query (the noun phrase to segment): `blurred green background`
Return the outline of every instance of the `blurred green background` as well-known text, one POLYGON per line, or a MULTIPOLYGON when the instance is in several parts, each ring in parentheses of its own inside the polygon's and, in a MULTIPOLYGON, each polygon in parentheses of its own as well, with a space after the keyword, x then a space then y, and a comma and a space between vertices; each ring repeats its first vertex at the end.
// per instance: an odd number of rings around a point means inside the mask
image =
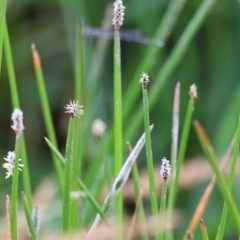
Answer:
MULTIPOLYGON (((67 127, 67 116, 64 116, 64 105, 74 98, 74 89, 76 38, 76 32, 77 20, 82 16, 86 26, 101 27, 107 5, 112 2, 104 0, 36 1, 24 1, 8 0, 7 19, 18 86, 21 107, 24 112, 25 132, 32 184, 35 189, 42 178, 54 173, 50 154, 43 138, 46 134, 40 104, 38 91, 31 57, 31 44, 35 43, 41 57, 47 90, 52 114, 60 148, 64 151, 67 127)), ((219 157, 224 154, 237 126, 238 117, 240 108, 240 43, 240 3, 236 0, 224 1, 218 0, 214 7, 189 46, 182 60, 165 86, 164 90, 151 112, 151 122, 156 125, 152 134, 153 154, 156 164, 160 165, 160 159, 165 156, 170 159, 171 137, 171 122, 174 87, 179 80, 181 84, 180 133, 189 96, 188 91, 191 84, 196 83, 198 90, 198 98, 195 105, 194 119, 198 119, 204 126, 219 157)), ((95 79, 91 79, 94 71, 95 48, 97 40, 86 36, 85 40, 86 68, 86 83, 85 102, 91 89, 93 80, 100 82, 91 107, 85 108, 85 112, 90 112, 86 128, 86 150, 84 154, 86 166, 92 161, 97 153, 96 143, 91 135, 91 123, 97 117, 102 119, 109 127, 113 120, 113 82, 112 41, 110 41, 105 53, 101 70, 95 79)), ((168 0, 129 0, 123 2, 126 7, 123 29, 139 30, 146 36, 151 39, 167 7, 168 0)), ((5 157, 8 151, 13 149, 14 135, 10 127, 11 123, 10 118, 12 107, 4 53, 0 81, 0 158, 5 157)), ((162 49, 162 54, 154 63, 153 71, 148 73, 152 81, 174 47, 185 28, 202 1, 196 0, 187 0, 172 33, 162 49)), ((122 42, 122 68, 123 96, 148 45, 132 42, 122 42)), ((177 236, 182 235, 207 183, 203 182, 188 192, 180 192, 177 206, 184 210, 184 220, 177 236)), ((223 202, 220 191, 216 188, 212 196, 204 218, 212 237, 216 232, 223 202)), ((187 160, 203 154, 193 129, 191 129, 189 142, 186 154, 187 160)), ((2 178, 0 182, 1 216, 5 213, 3 201, 10 190, 10 180, 4 180, 5 172, 0 168, 2 178)), ((236 183, 233 190, 236 202, 240 203, 240 193, 236 183)), ((143 124, 133 139, 125 139, 134 144, 143 131, 143 124)), ((146 164, 145 155, 141 154, 139 161, 139 167, 144 168, 146 164)), ((231 233, 233 231, 230 217, 228 223, 229 239, 233 239, 231 233)), ((124 125, 124 131, 132 118, 131 113, 124 125)), ((134 109, 143 103, 139 94, 139 101, 134 105, 134 109)), ((126 147, 124 157, 128 156, 126 147)), ((140 87, 137 82, 135 87, 140 87)))

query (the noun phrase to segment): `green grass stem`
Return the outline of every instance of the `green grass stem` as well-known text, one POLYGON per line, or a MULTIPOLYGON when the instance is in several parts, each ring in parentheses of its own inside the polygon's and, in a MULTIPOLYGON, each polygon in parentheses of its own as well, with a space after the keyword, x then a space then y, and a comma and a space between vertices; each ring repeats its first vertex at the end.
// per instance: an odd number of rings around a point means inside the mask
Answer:
POLYGON ((158 239, 163 240, 165 239, 166 223, 165 218, 167 217, 166 212, 167 193, 167 179, 163 179, 163 182, 161 194, 160 210, 159 213, 160 211, 160 216, 162 220, 160 222, 161 224, 160 229, 162 230, 160 234, 160 238, 158 239))
POLYGON ((192 119, 192 115, 194 110, 194 104, 195 100, 192 98, 190 98, 187 109, 185 117, 184 122, 182 133, 179 146, 179 152, 177 161, 176 174, 175 178, 173 180, 172 185, 173 190, 172 191, 172 195, 170 200, 171 208, 173 208, 176 201, 176 199, 178 188, 180 174, 182 166, 184 161, 187 144, 187 140, 188 140, 191 123, 192 119))
POLYGON ((70 193, 73 189, 73 167, 74 147, 74 138, 76 121, 76 117, 71 116, 69 122, 67 138, 66 147, 65 159, 64 172, 64 184, 63 195, 62 216, 62 229, 65 233, 71 229, 71 209, 72 201, 70 195, 70 193))
POLYGON ((19 171, 18 167, 19 161, 19 156, 21 140, 21 132, 18 136, 18 134, 16 135, 15 150, 14 171, 13 169, 12 183, 11 202, 11 232, 12 240, 17 240, 18 238, 18 193, 19 175, 19 171))
POLYGON ((212 168, 214 171, 216 175, 217 182, 221 191, 230 211, 235 227, 237 231, 238 235, 240 235, 240 224, 239 213, 234 200, 228 187, 220 168, 215 154, 208 138, 203 128, 198 121, 194 121, 194 126, 198 137, 202 147, 210 163, 212 168))
POLYGON ((206 225, 202 219, 200 221, 201 232, 202 234, 202 239, 204 240, 208 240, 209 239, 206 225))
MULTIPOLYGON (((76 47, 77 51, 76 52, 75 81, 75 87, 74 85, 75 93, 75 98, 79 103, 84 104, 84 93, 85 71, 84 48, 84 35, 83 37, 84 25, 83 20, 79 20, 77 23, 77 28, 76 33, 77 31, 76 47)), ((76 176, 81 177, 81 171, 83 156, 83 123, 84 115, 80 118, 76 118, 76 124, 74 148, 74 160, 73 165, 76 176)), ((78 203, 78 199, 72 199, 72 212, 71 217, 72 215, 71 226, 75 231, 78 227, 79 213, 78 203)), ((78 184, 75 182, 73 190, 78 188, 78 184)))
MULTIPOLYGON (((4 45, 4 49, 6 60, 7 70, 9 79, 10 89, 12 101, 13 109, 18 108, 20 108, 19 98, 18 93, 15 74, 14 66, 11 49, 10 41, 8 32, 7 23, 5 24, 4 45)), ((31 185, 29 169, 28 162, 26 147, 24 135, 24 133, 22 133, 22 138, 20 148, 20 153, 22 161, 24 167, 22 170, 23 181, 24 189, 25 192, 27 197, 30 209, 32 209, 32 196, 31 185)))
MULTIPOLYGON (((238 124, 236 141, 233 153, 231 165, 228 182, 228 187, 229 191, 231 191, 233 184, 235 172, 238 155, 239 150, 240 138, 240 119, 239 117, 239 122, 238 124)), ((228 209, 228 205, 225 199, 224 204, 221 219, 219 227, 218 234, 216 239, 218 240, 222 240, 224 236, 225 226, 227 217, 228 209)))
MULTIPOLYGON (((92 206, 101 217, 106 220, 106 218, 105 214, 102 210, 98 203, 97 203, 95 199, 92 195, 92 194, 88 189, 84 183, 83 183, 79 177, 74 174, 74 176, 77 180, 80 189, 82 189, 86 194, 86 198, 90 203, 92 206)), ((54 145, 46 137, 45 140, 47 144, 53 153, 62 164, 65 165, 65 160, 64 158, 54 145)))
POLYGON ((4 34, 5 29, 6 13, 7 4, 7 0, 0 0, 0 74, 1 72, 2 55, 3 48, 4 34))
POLYGON ((24 192, 21 193, 22 197, 22 201, 24 208, 25 215, 27 220, 28 226, 28 228, 30 232, 31 236, 33 239, 34 240, 38 240, 38 236, 33 222, 31 210, 27 199, 24 193, 24 192))
MULTIPOLYGON (((38 86, 38 88, 40 96, 42 110, 46 128, 48 136, 52 143, 56 146, 57 146, 57 142, 53 124, 53 121, 51 115, 50 108, 46 91, 45 83, 44 82, 44 78, 41 65, 41 60, 35 45, 33 43, 32 46, 32 50, 34 67, 38 86)), ((63 193, 63 182, 64 184, 63 170, 57 158, 53 155, 52 156, 56 173, 61 193, 63 193)))
MULTIPOLYGON (((114 88, 114 158, 115 156, 114 163, 114 167, 115 177, 117 176, 122 167, 122 90, 121 69, 121 59, 120 38, 119 31, 115 29, 114 34, 114 88)), ((122 222, 123 208, 122 197, 122 193, 120 193, 117 198, 116 202, 116 206, 117 218, 120 224, 122 222)))
MULTIPOLYGON (((146 151, 147 165, 149 182, 150 192, 150 198, 152 214, 153 214, 155 218, 158 214, 158 209, 157 196, 155 183, 154 174, 154 168, 152 152, 151 139, 149 125, 150 127, 149 112, 148 98, 147 89, 142 88, 143 96, 143 110, 144 126, 146 138, 146 151)), ((155 233, 157 233, 157 230, 158 229, 155 229, 155 233)), ((156 225, 155 228, 157 228, 158 227, 156 225)), ((156 235, 155 234, 157 240, 157 234, 156 235)))

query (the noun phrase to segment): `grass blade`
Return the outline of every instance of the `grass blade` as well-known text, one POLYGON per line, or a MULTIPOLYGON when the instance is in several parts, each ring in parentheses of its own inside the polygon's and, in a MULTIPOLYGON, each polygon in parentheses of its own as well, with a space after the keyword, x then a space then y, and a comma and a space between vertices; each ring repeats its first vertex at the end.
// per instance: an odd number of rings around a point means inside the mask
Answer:
POLYGON ((3 46, 4 36, 5 26, 6 16, 7 0, 0 0, 0 74, 1 72, 1 67, 3 46))
MULTIPOLYGON (((240 138, 240 118, 239 121, 237 131, 237 136, 235 145, 232 160, 231 165, 228 182, 228 189, 231 191, 233 184, 235 172, 238 155, 239 150, 240 138)), ((228 206, 226 200, 225 200, 223 209, 221 219, 217 236, 217 240, 219 240, 223 239, 225 227, 227 216, 228 210, 228 206)))
POLYGON ((203 128, 198 121, 194 121, 194 126, 198 137, 202 147, 214 171, 215 172, 217 181, 221 191, 231 213, 232 218, 236 228, 238 235, 240 235, 240 222, 238 208, 237 210, 236 204, 229 190, 223 175, 221 172, 218 162, 210 142, 203 128))

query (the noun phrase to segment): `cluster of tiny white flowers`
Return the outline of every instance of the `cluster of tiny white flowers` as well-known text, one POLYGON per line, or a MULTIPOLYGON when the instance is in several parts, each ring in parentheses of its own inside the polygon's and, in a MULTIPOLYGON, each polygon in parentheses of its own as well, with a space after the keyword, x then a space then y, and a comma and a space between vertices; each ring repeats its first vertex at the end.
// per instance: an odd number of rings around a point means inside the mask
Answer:
POLYGON ((148 74, 144 73, 142 73, 141 76, 141 78, 139 82, 142 83, 142 86, 145 90, 147 85, 149 82, 150 82, 148 74))
POLYGON ((19 109, 16 108, 16 110, 15 108, 11 116, 11 120, 13 121, 13 125, 11 126, 12 128, 16 133, 16 134, 20 134, 24 129, 23 120, 23 112, 19 109))
POLYGON ((160 174, 163 179, 167 179, 170 175, 171 167, 169 163, 169 159, 168 161, 165 157, 162 159, 161 171, 160 169, 160 174))
POLYGON ((81 106, 77 103, 79 102, 74 100, 72 102, 70 99, 70 103, 65 106, 64 108, 66 109, 65 113, 68 113, 74 117, 76 117, 84 114, 83 106, 81 106))
POLYGON ((124 14, 124 11, 125 7, 123 5, 122 0, 116 0, 113 5, 114 6, 113 13, 113 17, 112 24, 113 24, 115 29, 118 30, 119 30, 123 23, 124 17, 123 18, 124 14))
POLYGON ((192 84, 190 87, 189 94, 192 99, 196 99, 197 97, 197 88, 195 84, 192 84))
MULTIPOLYGON (((14 165, 15 156, 15 152, 13 151, 9 151, 7 155, 8 156, 3 159, 7 162, 3 164, 3 168, 6 168, 7 170, 6 175, 6 179, 11 176, 13 175, 14 165)), ((18 164, 18 170, 20 171, 22 170, 21 168, 25 165, 21 164, 18 164)), ((18 160, 21 161, 21 159, 18 160)))

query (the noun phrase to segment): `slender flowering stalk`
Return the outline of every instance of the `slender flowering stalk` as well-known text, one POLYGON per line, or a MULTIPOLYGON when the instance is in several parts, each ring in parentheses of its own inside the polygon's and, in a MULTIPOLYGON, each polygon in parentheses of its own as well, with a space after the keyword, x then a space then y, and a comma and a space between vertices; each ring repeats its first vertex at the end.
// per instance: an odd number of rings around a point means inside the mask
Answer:
MULTIPOLYGON (((149 182, 150 192, 150 197, 152 214, 153 214, 155 218, 158 214, 158 209, 157 196, 155 183, 154 174, 154 168, 152 152, 151 139, 149 127, 150 123, 149 116, 149 106, 148 102, 147 85, 149 82, 149 77, 146 73, 142 73, 140 81, 141 85, 142 83, 143 101, 143 110, 144 126, 146 137, 146 151, 147 165, 149 182)), ((155 225, 155 239, 159 239, 158 232, 158 228, 156 223, 155 225)))
POLYGON ((163 179, 163 182, 161 195, 160 212, 161 219, 165 219, 162 221, 160 221, 161 225, 162 232, 160 236, 160 239, 163 240, 165 236, 165 222, 166 224, 165 217, 166 206, 167 192, 167 180, 170 175, 171 169, 171 167, 168 160, 164 157, 162 160, 162 163, 160 171, 160 175, 163 179))
MULTIPOLYGON (((121 56, 120 37, 119 30, 123 23, 124 9, 125 8, 121 0, 116 0, 113 5, 114 6, 113 13, 113 18, 112 23, 114 26, 114 156, 115 154, 114 169, 115 176, 116 178, 122 166, 122 108, 122 91, 121 68, 121 56)), ((116 211, 118 222, 122 222, 122 215, 123 209, 122 198, 122 194, 120 193, 116 201, 116 211)))
POLYGON ((73 173, 73 167, 74 145, 74 140, 76 125, 76 117, 79 117, 85 112, 82 110, 83 106, 80 106, 77 101, 70 101, 70 103, 65 106, 66 111, 65 112, 70 114, 71 116, 69 122, 67 138, 66 149, 65 157, 64 176, 63 202, 62 215, 62 230, 65 231, 69 231, 71 228, 71 212, 72 202, 70 197, 70 193, 73 189, 73 183, 72 179, 73 173))
MULTIPOLYGON (((16 77, 13 60, 10 41, 8 31, 7 23, 5 22, 4 44, 4 50, 6 59, 6 63, 8 75, 10 89, 10 93, 12 101, 13 109, 18 108, 20 108, 20 103, 18 93, 16 77)), ((30 206, 31 209, 32 207, 32 195, 30 175, 29 171, 27 153, 26 149, 25 142, 24 134, 22 132, 20 151, 23 165, 24 163, 24 168, 22 174, 23 183, 23 187, 29 202, 30 206)))
POLYGON ((19 109, 14 109, 11 118, 13 122, 12 127, 16 134, 15 147, 14 155, 11 151, 8 155, 8 162, 7 160, 8 166, 7 164, 8 169, 6 170, 10 171, 8 175, 6 176, 11 175, 13 176, 12 181, 12 186, 11 207, 11 228, 12 240, 17 240, 18 238, 17 220, 18 204, 18 181, 19 169, 24 166, 23 165, 19 165, 19 155, 21 138, 21 134, 24 129, 23 120, 23 112, 19 109), (11 163, 12 161, 13 165, 12 174, 11 173, 11 163))

